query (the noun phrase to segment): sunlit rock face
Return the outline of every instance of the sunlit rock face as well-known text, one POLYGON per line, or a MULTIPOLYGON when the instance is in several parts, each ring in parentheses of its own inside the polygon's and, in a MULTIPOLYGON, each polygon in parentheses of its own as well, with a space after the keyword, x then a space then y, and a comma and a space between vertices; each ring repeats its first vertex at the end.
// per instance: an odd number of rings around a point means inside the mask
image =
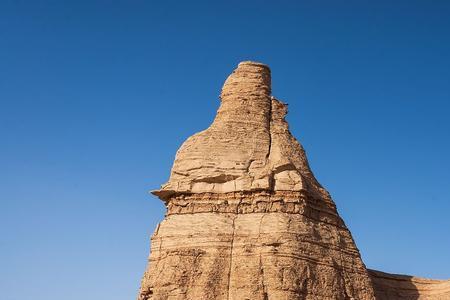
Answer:
POLYGON ((299 191, 307 189, 311 192, 327 194, 316 181, 310 170, 302 147, 289 132, 287 123, 284 118, 287 112, 287 105, 271 96, 271 82, 270 69, 265 65, 252 62, 242 62, 226 80, 221 93, 221 104, 214 121, 209 128, 190 137, 178 150, 169 181, 154 193, 163 199, 167 199, 176 194, 187 193, 220 193, 260 191, 299 191))
POLYGON ((225 82, 221 94, 221 104, 214 121, 209 128, 188 138, 178 150, 168 182, 154 192, 167 205, 167 214, 152 236, 151 253, 139 294, 138 300, 161 299, 228 299, 245 300, 290 299, 375 299, 373 283, 349 231, 340 217, 329 194, 317 181, 311 171, 303 147, 290 133, 286 121, 287 105, 271 96, 271 72, 266 65, 253 62, 241 62, 225 82))

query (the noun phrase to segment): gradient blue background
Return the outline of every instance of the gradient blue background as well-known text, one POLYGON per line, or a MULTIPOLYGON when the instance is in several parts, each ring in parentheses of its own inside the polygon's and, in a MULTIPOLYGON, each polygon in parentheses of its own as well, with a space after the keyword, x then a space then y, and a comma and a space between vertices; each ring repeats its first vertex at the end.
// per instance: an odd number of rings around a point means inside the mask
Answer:
POLYGON ((187 137, 209 126, 219 105, 218 97, 222 83, 239 61, 254 60, 266 63, 273 69, 273 94, 290 105, 288 118, 293 134, 303 143, 317 178, 331 193, 342 216, 351 230, 367 266, 385 271, 437 278, 450 278, 450 138, 450 1, 134 1, 0 1, 0 298, 4 300, 32 299, 45 300, 135 299, 149 250, 149 237, 164 214, 164 205, 146 192, 166 182, 176 150, 187 137))

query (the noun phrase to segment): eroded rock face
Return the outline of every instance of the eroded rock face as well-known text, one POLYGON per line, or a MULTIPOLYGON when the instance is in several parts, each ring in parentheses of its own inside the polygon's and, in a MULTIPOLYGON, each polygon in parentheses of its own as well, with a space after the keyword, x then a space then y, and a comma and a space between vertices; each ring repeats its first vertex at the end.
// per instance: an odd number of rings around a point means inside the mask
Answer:
POLYGON ((259 63, 242 62, 227 79, 221 92, 221 104, 214 121, 209 128, 188 138, 177 152, 169 181, 153 193, 161 198, 167 206, 167 213, 152 237, 152 247, 148 266, 144 276, 138 298, 139 300, 160 299, 234 299, 238 300, 297 299, 376 299, 387 299, 379 291, 382 280, 378 280, 376 293, 370 276, 349 231, 340 217, 329 194, 317 181, 311 171, 303 148, 289 131, 285 117, 288 107, 271 95, 271 79, 269 67, 259 63))
POLYGON ((243 62, 227 79, 221 92, 221 105, 213 124, 207 129, 190 137, 178 150, 169 181, 154 193, 164 200, 167 206, 167 214, 152 237, 152 247, 149 266, 143 279, 139 299, 375 299, 371 281, 350 233, 337 213, 335 205, 328 194, 315 179, 309 167, 303 148, 290 133, 285 118, 287 106, 271 96, 271 79, 269 67, 259 63, 243 62))
POLYGON ((242 62, 238 67, 227 79, 223 87, 221 95, 221 105, 214 121, 209 128, 190 137, 178 150, 169 181, 159 190, 152 192, 163 199, 169 199, 173 194, 188 193, 225 193, 241 191, 300 191, 307 188, 310 192, 327 194, 316 181, 310 170, 302 147, 289 132, 287 123, 284 119, 287 112, 287 106, 271 96, 271 78, 269 68, 262 64, 250 62, 242 62))

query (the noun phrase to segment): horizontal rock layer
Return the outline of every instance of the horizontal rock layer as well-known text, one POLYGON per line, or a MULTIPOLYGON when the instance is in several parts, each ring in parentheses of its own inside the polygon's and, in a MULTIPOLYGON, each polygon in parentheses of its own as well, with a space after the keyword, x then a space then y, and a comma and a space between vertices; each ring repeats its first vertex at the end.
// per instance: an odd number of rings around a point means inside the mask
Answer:
POLYGON ((230 195, 199 195, 194 195, 180 199, 171 199, 166 218, 161 223, 152 238, 152 249, 149 268, 144 276, 140 299, 324 299, 374 299, 370 279, 349 231, 332 206, 320 201, 309 199, 297 193, 283 193, 270 195, 266 193, 242 195, 238 197, 230 195))

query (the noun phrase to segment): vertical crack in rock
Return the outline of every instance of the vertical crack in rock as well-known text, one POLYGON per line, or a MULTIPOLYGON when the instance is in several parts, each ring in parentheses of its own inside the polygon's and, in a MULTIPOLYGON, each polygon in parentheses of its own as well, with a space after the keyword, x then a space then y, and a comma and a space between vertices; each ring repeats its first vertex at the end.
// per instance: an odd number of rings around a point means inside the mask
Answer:
MULTIPOLYGON (((286 120, 287 106, 271 95, 271 72, 266 65, 253 62, 242 62, 225 81, 221 93, 221 103, 213 123, 206 129, 188 138, 177 152, 169 180, 160 189, 153 191, 167 205, 167 214, 154 234, 148 267, 142 282, 138 300, 187 299, 223 300, 240 299, 256 300, 277 299, 307 299, 330 300, 353 299, 364 300, 381 299, 399 299, 393 285, 410 296, 413 290, 406 279, 366 269, 351 234, 340 217, 331 196, 314 177, 302 146, 291 134, 286 120)), ((441 289, 435 295, 450 295, 450 283, 442 282, 432 281, 431 286, 441 289)), ((423 280, 416 284, 421 293, 434 299, 424 286, 429 283, 423 280)))
POLYGON ((230 298, 231 279, 233 262, 233 251, 234 247, 235 227, 235 222, 236 216, 233 216, 232 219, 232 233, 230 247, 229 266, 228 271, 227 290, 227 300, 231 299, 230 298))
POLYGON ((258 233, 259 253, 259 266, 260 272, 261 282, 263 289, 263 300, 266 300, 268 297, 267 287, 265 283, 264 264, 263 266, 262 256, 262 252, 264 248, 264 244, 261 240, 261 228, 263 220, 265 215, 262 215, 260 219, 258 233))
POLYGON ((270 100, 269 112, 268 117, 268 124, 269 142, 269 146, 268 151, 266 157, 266 164, 268 161, 270 156, 272 145, 272 125, 273 121, 272 108, 272 98, 274 97, 271 97, 270 100))

